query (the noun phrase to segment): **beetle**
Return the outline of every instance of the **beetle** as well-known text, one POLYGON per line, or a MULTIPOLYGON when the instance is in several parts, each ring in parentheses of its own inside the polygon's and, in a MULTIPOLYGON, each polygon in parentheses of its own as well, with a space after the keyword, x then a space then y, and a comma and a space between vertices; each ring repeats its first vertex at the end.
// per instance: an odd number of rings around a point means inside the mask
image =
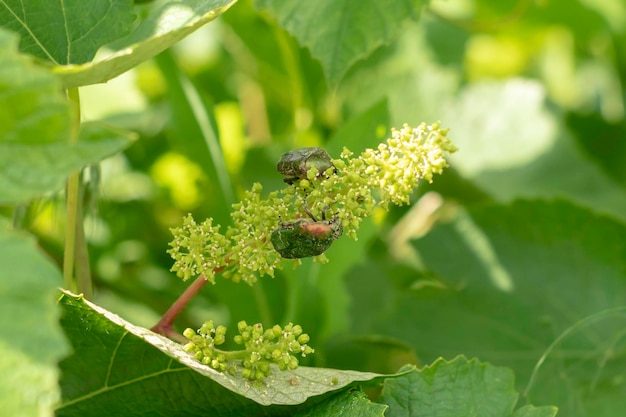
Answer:
POLYGON ((273 231, 270 238, 274 248, 283 258, 294 259, 317 256, 323 253, 330 247, 334 240, 339 238, 342 234, 343 230, 341 224, 336 216, 329 220, 325 219, 325 210, 322 214, 322 220, 319 222, 305 206, 304 211, 311 218, 301 218, 293 221, 280 223, 280 227, 273 231))
POLYGON ((329 154, 323 149, 319 147, 306 147, 293 150, 283 154, 277 164, 277 171, 282 174, 288 176, 284 181, 289 184, 293 184, 297 179, 307 179, 307 173, 311 167, 315 167, 318 171, 318 177, 331 167, 335 173, 336 171, 329 154))

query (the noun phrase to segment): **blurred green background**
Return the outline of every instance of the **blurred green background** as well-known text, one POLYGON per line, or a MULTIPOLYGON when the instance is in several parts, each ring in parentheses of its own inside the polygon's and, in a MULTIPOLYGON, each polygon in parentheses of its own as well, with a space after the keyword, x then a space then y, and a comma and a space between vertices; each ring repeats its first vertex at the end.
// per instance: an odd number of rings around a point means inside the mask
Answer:
MULTIPOLYGON (((404 338, 373 331, 363 310, 382 322, 389 305, 399 302, 388 288, 401 294, 411 289, 443 286, 438 275, 429 270, 408 240, 423 234, 438 217, 454 216, 454 207, 474 208, 486 204, 509 204, 518 199, 558 199, 622 223, 626 218, 626 125, 624 114, 626 75, 626 4, 621 0, 434 0, 419 13, 397 22, 397 36, 335 79, 296 39, 300 34, 283 30, 271 10, 255 8, 251 0, 240 0, 223 16, 150 61, 106 84, 80 88, 84 120, 104 120, 140 133, 141 138, 123 153, 104 161, 99 172, 90 173, 101 180, 85 223, 96 290, 93 301, 139 325, 150 327, 187 286, 168 271, 172 261, 166 253, 171 236, 169 228, 179 225, 189 211, 199 221, 210 216, 225 227, 229 221, 230 206, 257 180, 269 191, 285 186, 274 167, 282 153, 300 146, 323 146, 336 158, 344 145, 356 153, 385 139, 391 127, 441 121, 460 150, 451 159, 451 168, 431 185, 425 183, 414 197, 416 208, 398 207, 365 222, 356 242, 343 237, 327 253, 330 263, 322 265, 305 260, 296 270, 287 265, 274 279, 264 278, 253 288, 218 278, 216 286, 206 286, 178 320, 178 328, 195 327, 207 319, 232 326, 238 321, 299 322, 311 336, 318 353, 309 364, 393 373, 403 363, 430 360, 437 352, 421 352, 419 338, 411 333, 404 338), (361 278, 379 276, 379 282, 361 278)), ((63 202, 48 201, 30 209, 28 221, 46 249, 62 265, 63 202)), ((430 249, 454 262, 454 254, 444 240, 430 249)), ((510 220, 515 225, 533 224, 532 219, 510 220)), ((609 242, 625 245, 620 233, 609 242)))

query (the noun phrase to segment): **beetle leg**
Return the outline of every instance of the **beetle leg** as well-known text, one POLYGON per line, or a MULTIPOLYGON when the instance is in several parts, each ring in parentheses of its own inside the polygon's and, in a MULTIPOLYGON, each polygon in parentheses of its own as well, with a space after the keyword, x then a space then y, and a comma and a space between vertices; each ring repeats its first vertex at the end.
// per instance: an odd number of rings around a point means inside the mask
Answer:
POLYGON ((284 227, 288 224, 285 222, 283 222, 282 217, 282 216, 278 215, 278 218, 280 227, 284 227))
MULTIPOLYGON (((329 209, 329 207, 328 205, 324 207, 322 211, 322 221, 326 221, 326 214, 329 209)), ((334 220, 328 220, 331 222, 334 220)), ((336 218, 336 215, 335 216, 336 218)))
POLYGON ((343 228, 342 230, 341 222, 338 216, 338 213, 335 213, 332 220, 328 222, 332 224, 333 232, 333 236, 336 240, 337 239, 341 237, 343 233, 343 228))
POLYGON ((317 220, 315 217, 308 208, 306 204, 306 199, 304 199, 303 204, 303 209, 306 214, 315 222, 317 222, 317 220))

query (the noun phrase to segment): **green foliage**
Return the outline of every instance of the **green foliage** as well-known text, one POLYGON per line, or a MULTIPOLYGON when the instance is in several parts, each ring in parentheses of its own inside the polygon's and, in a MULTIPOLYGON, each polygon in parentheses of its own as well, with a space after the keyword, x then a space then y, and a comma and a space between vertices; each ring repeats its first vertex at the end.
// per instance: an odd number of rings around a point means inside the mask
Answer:
POLYGON ((391 42, 396 36, 404 20, 408 18, 417 18, 423 0, 391 0, 382 5, 373 0, 325 0, 314 2, 302 2, 295 0, 257 0, 257 6, 269 9, 278 20, 281 26, 296 38, 300 44, 310 49, 312 55, 321 62, 330 85, 335 86, 343 77, 348 69, 357 61, 366 57, 383 44, 391 42))
POLYGON ((82 64, 93 59, 99 47, 115 40, 127 34, 133 20, 131 0, 80 2, 51 2, 44 0, 35 0, 26 2, 17 0, 8 0, 0 8, 0 25, 20 34, 20 50, 56 65, 82 64))
POLYGON ((554 417, 557 411, 555 407, 538 407, 526 406, 513 412, 517 399, 517 394, 514 389, 513 374, 509 369, 496 367, 476 360, 468 360, 463 357, 458 357, 449 362, 440 359, 420 371, 414 371, 398 378, 386 380, 380 401, 389 404, 389 411, 386 415, 391 417, 409 415, 451 417, 462 415, 467 416, 496 417, 513 416, 554 417))
POLYGON ((0 409, 9 416, 240 416, 480 416, 545 417, 560 416, 616 417, 626 409, 624 318, 626 310, 625 220, 626 186, 626 4, 620 0, 462 1, 131 0, 4 1, 0 7, 0 409), (275 165, 287 151, 310 147, 324 149, 330 157, 290 173, 288 185, 275 165), (270 240, 276 230, 290 244, 296 225, 303 234, 293 260, 283 259, 270 240), (293 353, 315 345, 315 355, 299 356, 296 370, 293 353), (310 260, 302 242, 324 252, 310 260), (436 139, 434 146, 415 145, 414 138, 436 139), (241 330, 238 337, 226 337, 225 328, 241 330), (446 140, 448 128, 458 153, 446 140))
POLYGON ((2 295, 0 329, 0 402, 4 414, 14 416, 42 415, 40 410, 52 410, 60 396, 60 389, 57 383, 59 373, 56 365, 60 358, 68 353, 67 342, 62 336, 58 321, 59 313, 55 305, 57 288, 61 283, 61 276, 54 264, 37 249, 33 238, 23 233, 9 230, 9 226, 6 221, 0 220, 0 262, 3 266, 0 270, 0 286, 2 295))

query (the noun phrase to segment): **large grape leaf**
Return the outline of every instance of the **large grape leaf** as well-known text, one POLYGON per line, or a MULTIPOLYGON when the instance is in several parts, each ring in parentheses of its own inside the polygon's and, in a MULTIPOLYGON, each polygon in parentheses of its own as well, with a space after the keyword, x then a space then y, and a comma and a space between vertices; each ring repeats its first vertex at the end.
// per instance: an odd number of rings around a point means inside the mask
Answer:
POLYGON ((292 34, 300 44, 310 49, 312 55, 321 61, 328 81, 331 86, 336 86, 353 64, 366 57, 381 45, 391 42, 397 35, 404 21, 408 18, 417 18, 423 0, 395 0, 382 3, 375 0, 322 0, 313 2, 294 0, 257 0, 256 5, 261 8, 268 9, 277 19, 282 27, 292 34))
POLYGON ((26 58, 17 53, 17 37, 0 29, 0 204, 11 204, 24 203, 45 193, 58 191, 66 178, 72 171, 96 162, 125 148, 134 136, 130 133, 98 124, 83 124, 78 142, 69 143, 70 114, 67 102, 59 93, 60 85, 53 75, 34 65, 26 58))
POLYGON ((30 416, 48 417, 53 415, 53 407, 60 397, 60 392, 57 381, 58 376, 57 361, 68 352, 68 347, 58 322, 59 313, 56 303, 57 287, 62 281, 61 274, 52 262, 37 249, 35 240, 23 233, 9 230, 8 222, 0 217, 0 301, 0 409, 3 416, 25 417, 30 416))
POLYGON ((133 0, 3 0, 0 4, 0 26, 13 30, 21 35, 20 50, 57 65, 80 64, 90 61, 101 46, 120 38, 130 30, 130 26, 135 17, 132 13, 133 0))
POLYGON ((107 45, 107 50, 100 50, 93 61, 80 65, 57 66, 52 69, 61 79, 63 86, 67 88, 105 82, 125 72, 168 48, 207 23, 212 21, 234 4, 237 0, 189 0, 167 1, 156 1, 148 7, 133 30, 127 35, 107 45))
POLYGON ((469 360, 461 356, 449 362, 439 358, 432 364, 420 370, 416 370, 403 376, 385 381, 382 395, 379 401, 389 405, 386 417, 406 416, 411 417, 455 417, 459 416, 476 417, 555 417, 557 408, 546 406, 538 408, 528 405, 513 411, 517 401, 518 395, 514 388, 514 377, 510 369, 495 366, 480 362, 476 359, 469 360))
POLYGON ((621 223, 566 202, 520 201, 507 206, 490 206, 474 209, 449 224, 441 225, 414 243, 426 265, 440 277, 445 285, 420 285, 415 274, 372 262, 354 271, 350 286, 354 295, 352 315, 357 332, 382 334, 404 340, 414 348, 422 360, 429 361, 439 356, 451 357, 462 353, 513 368, 520 387, 534 404, 555 404, 567 416, 609 417, 626 408, 626 385, 622 382, 626 368, 626 342, 623 331, 626 318, 626 227, 621 223), (530 382, 533 369, 545 353, 546 357, 530 382))
POLYGON ((62 401, 57 410, 57 416, 98 416, 106 409, 109 416, 134 416, 138 414, 171 416, 206 415, 288 415, 298 410, 285 407, 266 408, 269 405, 298 405, 310 398, 342 389, 356 381, 368 381, 381 375, 372 373, 301 367, 293 371, 280 372, 276 368, 264 383, 252 383, 239 376, 221 373, 201 364, 183 350, 182 346, 148 330, 134 325, 78 296, 66 293, 60 299, 64 312, 61 323, 74 349, 74 353, 61 363, 62 401))

